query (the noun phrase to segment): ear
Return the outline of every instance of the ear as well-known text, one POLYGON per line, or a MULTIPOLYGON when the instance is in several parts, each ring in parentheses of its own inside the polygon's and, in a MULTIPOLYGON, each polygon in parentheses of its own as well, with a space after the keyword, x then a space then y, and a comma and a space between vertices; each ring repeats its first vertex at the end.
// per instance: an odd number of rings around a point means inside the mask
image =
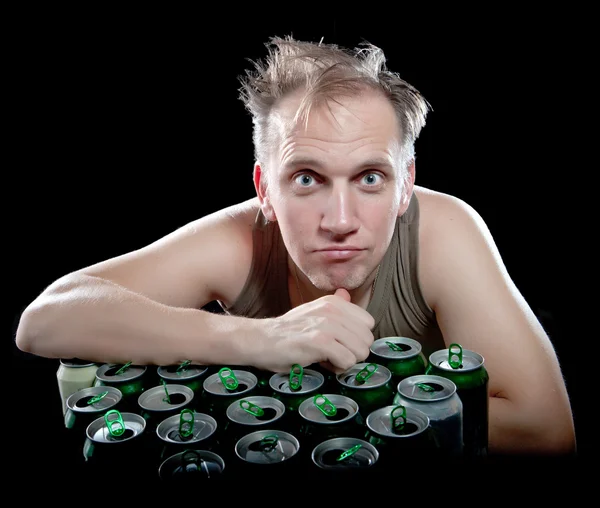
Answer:
POLYGON ((407 170, 408 174, 404 182, 400 204, 398 212, 398 216, 402 216, 406 211, 410 203, 410 202, 414 188, 415 176, 415 162, 414 157, 409 164, 407 170))
POLYGON ((276 222, 276 216, 272 206, 267 187, 267 179, 259 163, 254 164, 253 176, 254 186, 260 203, 262 212, 268 221, 272 222, 276 222))

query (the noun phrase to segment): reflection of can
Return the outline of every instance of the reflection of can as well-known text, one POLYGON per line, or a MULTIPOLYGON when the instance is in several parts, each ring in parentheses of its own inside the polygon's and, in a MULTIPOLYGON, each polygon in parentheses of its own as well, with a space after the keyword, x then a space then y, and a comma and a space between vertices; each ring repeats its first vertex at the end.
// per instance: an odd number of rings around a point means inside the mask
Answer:
POLYGON ((96 373, 96 381, 95 386, 112 386, 119 389, 123 395, 123 401, 129 405, 135 407, 135 401, 139 395, 143 392, 144 388, 145 374, 147 370, 146 366, 126 364, 103 364, 98 369, 96 373))
POLYGON ((396 384, 406 377, 424 373, 426 368, 426 359, 423 353, 421 344, 416 340, 405 337, 386 337, 374 341, 370 349, 371 353, 371 360, 378 364, 385 366, 392 372, 393 384, 396 384))
POLYGON ((159 421, 180 411, 191 404, 194 397, 194 392, 187 386, 175 384, 164 384, 149 389, 141 393, 138 399, 138 405, 142 410, 142 416, 148 421, 152 421, 151 429, 155 429, 159 421))
POLYGON ((463 403, 463 450, 466 458, 487 457, 488 445, 488 407, 489 403, 488 385, 489 377, 484 365, 484 360, 482 356, 474 351, 464 350, 457 344, 451 344, 448 349, 439 350, 431 354, 427 374, 437 375, 450 379, 457 386, 457 393, 463 403))
POLYGON ((193 390, 197 396, 201 394, 203 380, 202 377, 207 372, 208 367, 201 365, 184 362, 181 364, 176 365, 160 366, 157 369, 157 373, 160 379, 162 379, 167 383, 173 383, 187 386, 193 390))
POLYGON ((220 422, 225 423, 226 419, 225 413, 227 408, 234 400, 251 395, 256 391, 257 383, 257 377, 252 373, 245 370, 234 370, 223 367, 220 371, 207 377, 203 383, 202 399, 204 402, 204 408, 220 422), (227 383, 232 380, 230 388, 227 383))
POLYGON ((419 409, 429 417, 432 434, 438 449, 442 455, 461 456, 463 449, 463 429, 462 402, 456 391, 456 385, 450 380, 441 376, 429 375, 415 375, 402 380, 398 385, 398 391, 394 399, 394 404, 419 409))
POLYGON ((174 454, 163 461, 159 468, 159 479, 165 482, 183 485, 197 486, 198 482, 207 481, 214 481, 222 478, 225 468, 225 463, 221 456, 213 452, 205 450, 187 450, 174 454))
POLYGON ((259 468, 259 470, 265 467, 270 468, 269 466, 277 468, 273 472, 281 473, 288 472, 293 468, 298 466, 297 458, 300 447, 298 439, 291 434, 280 430, 270 429, 266 429, 252 432, 246 435, 237 441, 234 448, 237 458, 241 460, 240 471, 249 471, 259 468))
POLYGON ((303 374, 300 386, 295 389, 290 385, 290 374, 282 373, 276 373, 270 377, 269 384, 273 392, 273 397, 282 401, 289 412, 297 411, 300 404, 312 394, 314 394, 321 389, 324 383, 324 376, 320 372, 310 369, 303 369, 303 374))
POLYGON ((62 404, 62 414, 65 415, 67 408, 66 402, 69 396, 81 389, 93 386, 96 378, 96 372, 98 369, 98 364, 91 362, 75 358, 71 359, 60 359, 60 364, 57 373, 57 381, 62 404))
POLYGON ((319 442, 338 437, 361 437, 364 433, 364 421, 359 411, 359 405, 352 399, 346 396, 337 394, 318 394, 308 398, 298 407, 298 413, 303 420, 298 433, 306 437, 311 446, 316 446, 319 442))
POLYGON ((224 432, 231 433, 232 440, 236 441, 249 432, 258 430, 262 428, 268 428, 281 429, 283 417, 285 413, 285 406, 281 401, 272 397, 262 396, 251 396, 234 401, 230 404, 225 412, 228 419, 224 427, 224 432))
POLYGON ((354 366, 345 372, 337 375, 337 380, 340 393, 349 397, 358 403, 360 409, 363 414, 367 414, 376 409, 392 403, 395 391, 392 382, 392 377, 391 372, 387 367, 373 363, 359 363, 354 366))
POLYGON ((311 455, 312 461, 321 471, 329 473, 343 473, 345 477, 349 472, 359 472, 361 479, 367 471, 375 471, 374 467, 379 459, 379 451, 371 444, 359 438, 341 437, 323 441, 314 448, 311 455))
POLYGON ((183 409, 180 413, 166 418, 157 425, 156 434, 163 444, 162 448, 159 453, 159 456, 161 461, 170 456, 188 449, 194 449, 213 450, 217 445, 216 436, 217 424, 216 420, 207 414, 196 412, 190 409, 183 409))
POLYGON ((369 442, 380 451, 382 464, 386 465, 398 464, 398 458, 407 464, 406 460, 418 460, 422 463, 432 459, 436 450, 431 431, 429 418, 426 414, 416 408, 399 405, 390 405, 377 409, 369 414, 366 419, 368 431, 366 435, 369 442))

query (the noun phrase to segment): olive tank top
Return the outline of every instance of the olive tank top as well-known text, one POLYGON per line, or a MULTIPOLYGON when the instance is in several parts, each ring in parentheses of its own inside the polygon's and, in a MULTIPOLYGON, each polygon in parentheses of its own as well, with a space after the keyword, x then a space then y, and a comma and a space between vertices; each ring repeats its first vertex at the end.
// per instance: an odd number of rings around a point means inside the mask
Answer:
MULTIPOLYGON (((375 324, 373 331, 375 339, 387 337, 408 337, 416 340, 421 344, 426 360, 432 352, 446 347, 434 313, 425 300, 420 289, 418 273, 419 223, 419 206, 417 196, 413 192, 409 206, 404 214, 397 218, 392 240, 382 260, 373 293, 373 297, 366 310, 374 317, 375 324)), ((229 308, 222 302, 218 302, 225 313, 253 318, 278 317, 291 309, 288 287, 287 251, 280 233, 277 222, 268 222, 259 209, 253 229, 253 258, 250 271, 241 293, 235 302, 229 308)))

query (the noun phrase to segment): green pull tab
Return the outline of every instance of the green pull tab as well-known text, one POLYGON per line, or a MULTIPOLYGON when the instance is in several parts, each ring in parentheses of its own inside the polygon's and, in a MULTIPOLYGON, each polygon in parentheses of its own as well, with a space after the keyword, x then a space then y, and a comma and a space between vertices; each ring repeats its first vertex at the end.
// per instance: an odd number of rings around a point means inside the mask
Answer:
POLYGON ((258 406, 246 400, 241 400, 240 405, 245 411, 254 416, 259 417, 264 415, 264 410, 258 406))
POLYGON ((448 362, 450 366, 454 369, 462 367, 462 346, 456 343, 452 343, 449 347, 449 353, 448 362), (453 352, 454 348, 458 348, 458 352, 453 352))
POLYGON ((402 429, 406 423, 406 408, 402 405, 398 405, 392 410, 390 415, 391 421, 391 425, 393 430, 402 429), (400 411, 400 415, 396 415, 397 411, 400 411))
POLYGON ((291 390, 299 390, 302 386, 303 371, 303 367, 298 364, 294 364, 291 369, 289 377, 289 382, 291 390))
POLYGON ((186 408, 181 411, 180 416, 179 428, 179 432, 182 437, 188 437, 192 435, 194 423, 194 411, 188 408, 186 408), (190 415, 190 419, 185 418, 186 415, 190 415))
POLYGON ((171 403, 170 398, 170 396, 167 389, 167 384, 164 379, 161 379, 161 382, 164 388, 164 392, 165 390, 166 397, 162 399, 164 402, 171 403))
POLYGON ((177 374, 178 373, 184 370, 191 364, 191 360, 185 360, 180 364, 176 370, 177 374))
POLYGON ((355 378, 357 383, 361 384, 371 377, 378 368, 377 364, 371 363, 368 364, 362 369, 358 372, 355 378))
POLYGON ((430 385, 426 383, 416 383, 416 386, 422 390, 426 392, 433 392, 435 389, 430 385))
POLYGON ((395 343, 394 343, 390 341, 386 341, 385 344, 388 345, 389 348, 394 351, 402 351, 402 348, 395 343))
POLYGON ((98 402, 105 397, 108 393, 108 391, 105 391, 91 398, 87 403, 88 405, 92 405, 98 402))
POLYGON ((110 410, 105 413, 104 419, 109 431, 111 436, 121 436, 125 430, 125 426, 122 417, 121 413, 117 410, 110 410), (110 417, 114 415, 116 416, 111 422, 110 417), (112 427, 116 425, 115 429, 112 427))
POLYGON ((324 414, 327 416, 335 416, 337 413, 337 408, 326 396, 321 394, 314 395, 313 401, 314 405, 324 414))
POLYGON ((223 384, 227 390, 235 390, 238 386, 238 381, 232 369, 224 367, 219 370, 218 374, 223 384))
POLYGON ((125 364, 115 372, 115 375, 119 375, 122 374, 131 366, 132 362, 130 361, 125 364))
POLYGON ((262 438, 259 444, 261 451, 269 453, 273 451, 276 447, 278 443, 278 436, 274 434, 270 435, 267 435, 262 438))
POLYGON ((344 452, 335 460, 340 461, 341 461, 346 459, 357 452, 362 446, 361 444, 357 444, 352 447, 344 452))

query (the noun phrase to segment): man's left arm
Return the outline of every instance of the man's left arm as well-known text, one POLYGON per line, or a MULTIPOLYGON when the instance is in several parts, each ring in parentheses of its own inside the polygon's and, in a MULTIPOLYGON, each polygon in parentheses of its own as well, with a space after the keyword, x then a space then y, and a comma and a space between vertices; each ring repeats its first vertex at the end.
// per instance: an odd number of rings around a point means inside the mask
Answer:
POLYGON ((421 274, 425 295, 436 314, 447 348, 452 342, 483 355, 489 375, 489 452, 496 454, 532 454, 537 455, 573 453, 576 448, 573 417, 566 387, 556 354, 550 339, 509 275, 488 229, 482 219, 470 206, 455 198, 443 195, 433 206, 427 228, 422 239, 421 274))

